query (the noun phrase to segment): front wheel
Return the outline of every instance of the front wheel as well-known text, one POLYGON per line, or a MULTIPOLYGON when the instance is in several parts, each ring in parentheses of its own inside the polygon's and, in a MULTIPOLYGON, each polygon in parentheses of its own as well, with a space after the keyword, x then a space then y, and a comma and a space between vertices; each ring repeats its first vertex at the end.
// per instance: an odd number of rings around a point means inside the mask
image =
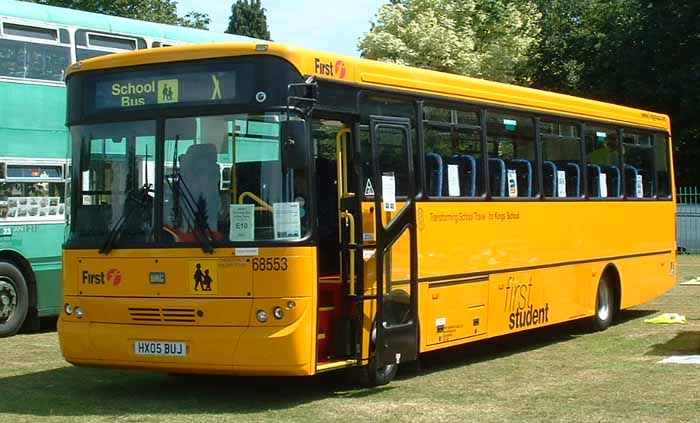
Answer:
POLYGON ((21 271, 12 263, 4 261, 0 261, 0 337, 6 337, 14 335, 21 327, 27 315, 29 306, 29 299, 28 290, 25 278, 21 271))
POLYGON ((398 364, 390 364, 383 366, 378 365, 379 360, 376 354, 376 350, 375 346, 376 340, 376 320, 373 325, 370 338, 371 344, 371 356, 368 364, 363 371, 366 372, 365 378, 365 384, 371 387, 386 385, 395 378, 398 368, 398 364))
POLYGON ((603 275, 599 282, 596 297, 595 313, 591 321, 591 329, 594 331, 601 331, 607 329, 612 323, 614 316, 614 296, 611 282, 608 276, 603 275))
POLYGON ((390 364, 383 366, 378 366, 378 360, 376 354, 370 361, 367 367, 367 371, 368 381, 370 386, 380 386, 385 385, 392 381, 395 377, 398 369, 398 364, 390 364))

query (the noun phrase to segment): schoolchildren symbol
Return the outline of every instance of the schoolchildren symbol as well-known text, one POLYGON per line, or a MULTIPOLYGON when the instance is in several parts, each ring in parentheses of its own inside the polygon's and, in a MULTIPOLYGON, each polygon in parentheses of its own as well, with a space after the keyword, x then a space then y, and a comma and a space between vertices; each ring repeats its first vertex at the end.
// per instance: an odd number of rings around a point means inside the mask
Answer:
POLYGON ((199 261, 193 261, 189 262, 189 276, 188 289, 189 293, 199 295, 216 295, 218 292, 218 262, 213 260, 201 260, 199 261))

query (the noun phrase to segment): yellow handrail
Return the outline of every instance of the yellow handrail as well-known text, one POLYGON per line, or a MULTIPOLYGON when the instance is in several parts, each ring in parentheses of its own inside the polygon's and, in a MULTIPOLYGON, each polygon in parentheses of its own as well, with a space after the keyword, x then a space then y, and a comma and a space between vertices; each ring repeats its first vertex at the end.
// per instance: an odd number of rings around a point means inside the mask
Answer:
POLYGON ((243 200, 246 198, 250 198, 254 201, 260 205, 260 207, 256 207, 256 210, 262 210, 272 212, 273 210, 272 206, 256 195, 251 192, 242 192, 238 199, 238 204, 243 204, 243 200))
POLYGON ((349 237, 349 244, 351 247, 349 250, 349 275, 348 279, 349 287, 349 295, 355 295, 355 228, 355 221, 354 217, 351 213, 347 212, 340 212, 340 218, 347 220, 350 227, 349 232, 350 236, 349 237))
POLYGON ((338 205, 339 206, 342 198, 348 193, 347 184, 347 143, 343 141, 344 136, 351 133, 350 128, 343 128, 336 134, 336 142, 337 172, 338 205))

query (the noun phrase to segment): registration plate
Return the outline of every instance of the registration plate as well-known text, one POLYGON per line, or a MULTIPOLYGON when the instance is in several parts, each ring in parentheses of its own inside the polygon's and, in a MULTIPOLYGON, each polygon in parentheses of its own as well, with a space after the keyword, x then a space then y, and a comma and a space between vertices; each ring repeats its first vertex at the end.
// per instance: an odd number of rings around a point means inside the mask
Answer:
POLYGON ((134 353, 137 355, 160 356, 166 356, 183 357, 187 356, 187 344, 183 342, 155 341, 140 341, 138 340, 134 342, 134 353))

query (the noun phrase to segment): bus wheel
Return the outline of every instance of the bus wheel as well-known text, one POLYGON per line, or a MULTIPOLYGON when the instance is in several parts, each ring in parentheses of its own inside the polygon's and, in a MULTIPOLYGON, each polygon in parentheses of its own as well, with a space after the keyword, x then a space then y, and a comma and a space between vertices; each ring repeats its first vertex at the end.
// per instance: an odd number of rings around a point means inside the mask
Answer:
POLYGON ((24 275, 16 266, 9 262, 5 261, 0 261, 0 337, 6 337, 14 335, 21 327, 28 313, 29 301, 28 289, 24 275))
MULTIPOLYGON (((379 361, 377 355, 375 354, 371 356, 368 366, 366 368, 366 379, 367 385, 372 387, 385 385, 393 380, 397 372, 398 368, 398 364, 390 364, 383 366, 379 366, 379 361)), ((371 334, 372 350, 375 351, 374 347, 376 340, 376 321, 373 325, 371 334)))
POLYGON ((591 329, 594 331, 601 331, 607 329, 612 323, 614 315, 614 296, 611 282, 608 276, 604 274, 601 278, 598 285, 596 297, 595 313, 591 321, 591 329))
POLYGON ((386 385, 394 379, 398 369, 398 364, 390 364, 380 367, 378 365, 378 360, 376 354, 370 361, 369 365, 367 366, 368 386, 379 386, 386 385))

